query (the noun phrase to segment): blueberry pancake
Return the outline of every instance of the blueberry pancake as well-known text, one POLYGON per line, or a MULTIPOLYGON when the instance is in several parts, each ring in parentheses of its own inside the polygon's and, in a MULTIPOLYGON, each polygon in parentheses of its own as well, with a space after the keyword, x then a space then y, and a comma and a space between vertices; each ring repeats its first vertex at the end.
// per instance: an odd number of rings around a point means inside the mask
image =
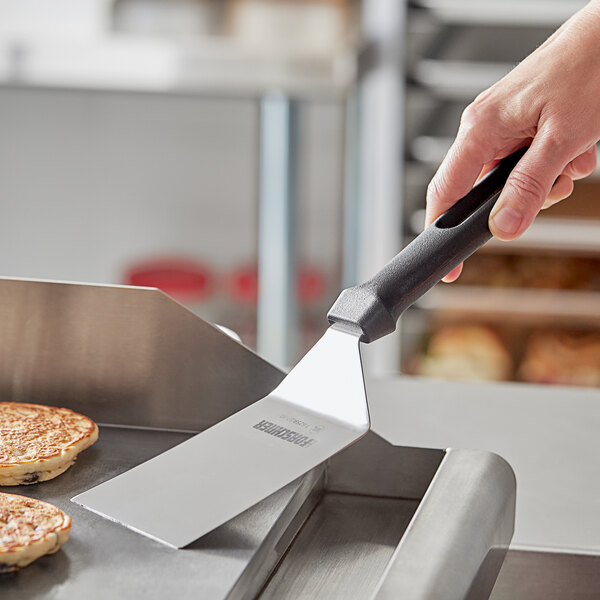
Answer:
POLYGON ((67 541, 71 527, 71 518, 54 505, 38 500, 12 494, 0 493, 0 573, 12 572, 28 565, 38 558, 47 554, 53 554, 67 541))
POLYGON ((21 485, 34 483, 51 479, 66 471, 74 462, 79 453, 93 444, 98 438, 98 427, 91 419, 68 409, 24 403, 0 402, 0 486, 21 485))

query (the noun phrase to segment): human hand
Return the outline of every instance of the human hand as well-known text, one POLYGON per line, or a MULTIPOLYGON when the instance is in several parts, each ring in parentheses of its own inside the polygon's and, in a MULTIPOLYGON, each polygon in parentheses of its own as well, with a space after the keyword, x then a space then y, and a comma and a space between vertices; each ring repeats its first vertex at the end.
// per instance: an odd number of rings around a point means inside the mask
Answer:
MULTIPOLYGON (((600 0, 593 0, 563 25, 543 44, 502 79, 478 96, 463 112, 456 139, 428 187, 427 198, 426 225, 430 224, 472 188, 477 179, 500 159, 525 146, 530 147, 512 172, 490 215, 489 228, 496 238, 507 242, 519 237, 530 225, 539 211, 569 196, 573 190, 573 181, 588 176, 596 167, 596 143, 600 137, 600 0)), ((462 264, 446 276, 443 281, 453 281, 460 275, 462 264)))

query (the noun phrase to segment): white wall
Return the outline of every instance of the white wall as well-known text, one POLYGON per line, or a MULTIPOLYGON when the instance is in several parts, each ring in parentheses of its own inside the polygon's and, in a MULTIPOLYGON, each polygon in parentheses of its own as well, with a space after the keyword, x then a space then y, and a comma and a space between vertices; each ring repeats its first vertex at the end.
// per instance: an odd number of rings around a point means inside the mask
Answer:
POLYGON ((120 283, 124 265, 134 259, 165 252, 186 253, 226 266, 243 254, 253 254, 255 246, 254 220, 257 182, 255 158, 256 110, 252 103, 175 97, 2 89, 0 93, 0 274, 9 275, 120 283))
MULTIPOLYGON (((258 166, 258 109, 251 100, 200 99, 193 97, 7 88, 0 88, 0 275, 113 283, 121 283, 124 268, 133 260, 166 253, 195 256, 222 270, 255 258, 258 166)), ((341 183, 343 111, 338 104, 303 105, 300 115, 300 185, 302 254, 332 273, 338 273, 341 227, 341 183)))

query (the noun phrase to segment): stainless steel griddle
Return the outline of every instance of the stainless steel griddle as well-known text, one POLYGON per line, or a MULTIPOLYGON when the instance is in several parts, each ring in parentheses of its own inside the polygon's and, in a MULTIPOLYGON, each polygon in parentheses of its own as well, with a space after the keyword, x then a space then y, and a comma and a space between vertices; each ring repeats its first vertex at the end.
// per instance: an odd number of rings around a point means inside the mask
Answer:
MULTIPOLYGON (((90 415, 101 424, 100 439, 62 477, 37 485, 0 489, 53 502, 73 517, 72 537, 57 555, 42 558, 18 573, 0 577, 0 594, 3 600, 138 597, 163 598, 175 595, 179 598, 339 598, 472 599, 489 597, 513 531, 515 484, 511 468, 497 456, 482 451, 417 449, 393 446, 372 432, 345 451, 183 550, 173 550, 70 503, 68 498, 173 446, 271 391, 284 374, 156 290, 0 279, 0 387, 3 400, 38 402, 70 407, 90 415)), ((169 481, 157 481, 157 485, 169 487, 169 481)))

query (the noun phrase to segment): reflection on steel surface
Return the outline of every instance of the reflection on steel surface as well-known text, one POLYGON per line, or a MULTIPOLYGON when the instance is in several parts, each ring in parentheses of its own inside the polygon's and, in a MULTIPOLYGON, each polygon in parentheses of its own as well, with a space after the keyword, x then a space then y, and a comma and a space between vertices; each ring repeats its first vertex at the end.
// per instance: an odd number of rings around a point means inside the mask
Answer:
POLYGON ((0 399, 65 406, 83 412, 98 421, 124 425, 148 426, 199 431, 269 393, 283 379, 283 374, 255 354, 156 289, 118 286, 103 286, 23 280, 0 279, 0 399))

